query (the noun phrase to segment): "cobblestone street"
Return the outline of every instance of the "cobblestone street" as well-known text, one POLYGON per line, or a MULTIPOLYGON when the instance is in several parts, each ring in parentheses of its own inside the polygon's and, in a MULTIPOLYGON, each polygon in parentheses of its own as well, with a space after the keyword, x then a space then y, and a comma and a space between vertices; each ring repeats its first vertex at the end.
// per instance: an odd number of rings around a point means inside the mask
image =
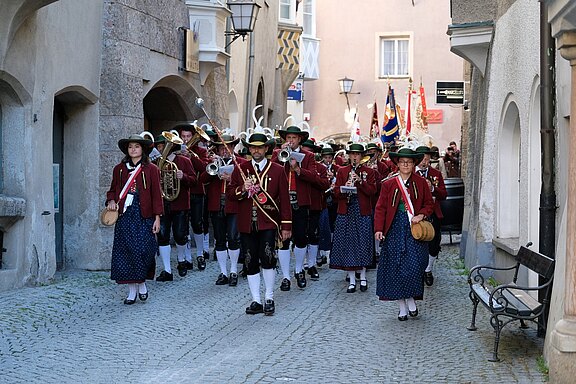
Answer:
POLYGON ((320 268, 320 281, 309 281, 305 290, 297 289, 294 278, 290 292, 275 291, 276 314, 271 317, 246 315, 243 310, 251 302, 247 282, 241 278, 237 287, 214 286, 219 265, 211 259, 205 271, 193 270, 185 279, 174 274, 174 281, 169 283, 149 282, 150 299, 131 306, 122 305, 126 288, 109 281, 109 272, 64 272, 53 285, 20 289, 0 294, 0 383, 273 383, 278 382, 325 383, 541 383, 546 378, 537 370, 537 359, 541 354, 543 339, 537 338, 534 323, 525 332, 513 324, 504 329, 500 347, 501 363, 488 363, 493 343, 493 333, 485 308, 479 308, 478 332, 466 331, 470 321, 471 308, 466 281, 457 255, 459 244, 445 245, 435 271, 435 285, 425 290, 425 300, 419 304, 420 317, 404 322, 397 321, 397 304, 379 301, 375 295, 375 270, 368 272, 369 291, 347 294, 344 272, 320 268))

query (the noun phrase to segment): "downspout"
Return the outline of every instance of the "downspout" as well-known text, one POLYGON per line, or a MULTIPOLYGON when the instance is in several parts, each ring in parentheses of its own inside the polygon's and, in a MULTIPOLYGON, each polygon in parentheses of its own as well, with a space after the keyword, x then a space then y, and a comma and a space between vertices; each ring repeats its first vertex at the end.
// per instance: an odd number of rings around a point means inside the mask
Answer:
POLYGON ((248 73, 248 81, 246 94, 245 107, 245 124, 244 128, 239 131, 244 131, 250 126, 251 120, 251 109, 252 111, 251 103, 253 83, 253 78, 254 56, 254 32, 249 34, 250 44, 249 50, 248 73))
MULTIPOLYGON (((540 92, 541 126, 540 130, 541 144, 541 178, 539 236, 539 252, 555 259, 556 219, 555 168, 555 105, 555 42, 551 35, 551 28, 548 22, 547 4, 540 0, 540 73, 541 77, 540 92)), ((539 320, 538 335, 543 337, 548 319, 548 311, 539 320)), ((539 301, 549 300, 552 289, 548 289, 549 297, 539 297, 539 301)), ((544 282, 540 276, 540 285, 544 282)), ((538 296, 544 296, 541 292, 538 296)))

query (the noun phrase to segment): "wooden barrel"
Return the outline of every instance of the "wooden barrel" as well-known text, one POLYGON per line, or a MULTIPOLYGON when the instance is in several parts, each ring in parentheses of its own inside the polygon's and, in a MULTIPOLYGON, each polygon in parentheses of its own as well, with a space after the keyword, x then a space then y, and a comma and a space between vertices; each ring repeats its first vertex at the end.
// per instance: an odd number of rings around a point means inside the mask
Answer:
POLYGON ((442 221, 442 230, 461 231, 462 225, 464 205, 464 186, 463 179, 459 178, 446 178, 444 181, 446 186, 447 198, 440 202, 442 212, 444 217, 442 221))
POLYGON ((412 225, 411 229, 412 235, 416 240, 423 241, 430 241, 434 238, 435 232, 432 224, 429 221, 423 220, 419 222, 412 225))

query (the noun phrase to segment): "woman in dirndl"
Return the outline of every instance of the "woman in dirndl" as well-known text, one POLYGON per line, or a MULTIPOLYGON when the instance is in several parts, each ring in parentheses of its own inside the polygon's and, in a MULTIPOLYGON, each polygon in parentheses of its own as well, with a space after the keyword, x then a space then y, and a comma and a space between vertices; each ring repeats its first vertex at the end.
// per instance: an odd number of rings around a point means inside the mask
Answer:
POLYGON ((428 263, 428 242, 415 240, 411 232, 411 225, 427 218, 433 213, 434 203, 430 190, 425 179, 414 173, 415 165, 421 161, 423 155, 409 148, 402 148, 397 152, 390 153, 390 157, 398 167, 398 174, 383 181, 379 198, 375 209, 374 226, 376 240, 383 240, 378 266, 377 279, 377 294, 381 300, 392 301, 397 301, 399 306, 398 320, 405 321, 410 317, 418 317, 418 311, 415 300, 422 300, 424 287, 423 277, 424 271, 428 263))
POLYGON ((330 268, 344 270, 348 272, 349 285, 347 289, 348 294, 356 291, 356 281, 355 272, 360 270, 360 291, 365 292, 368 288, 366 277, 366 266, 370 265, 373 259, 374 245, 372 233, 372 212, 371 197, 376 193, 375 170, 361 164, 365 150, 364 144, 354 143, 348 146, 346 150, 350 164, 338 170, 334 190, 334 198, 338 205, 332 249, 330 256, 330 268))
POLYGON ((135 304, 137 295, 142 302, 148 299, 148 293, 145 280, 154 278, 155 266, 155 258, 158 248, 156 236, 160 228, 160 217, 163 213, 163 202, 159 168, 151 163, 148 156, 153 147, 153 143, 139 135, 132 135, 127 139, 122 139, 117 143, 125 156, 119 164, 114 167, 112 180, 110 189, 107 193, 106 206, 108 210, 117 210, 120 214, 115 226, 111 265, 111 279, 120 284, 127 284, 129 292, 123 303, 128 305, 135 304))

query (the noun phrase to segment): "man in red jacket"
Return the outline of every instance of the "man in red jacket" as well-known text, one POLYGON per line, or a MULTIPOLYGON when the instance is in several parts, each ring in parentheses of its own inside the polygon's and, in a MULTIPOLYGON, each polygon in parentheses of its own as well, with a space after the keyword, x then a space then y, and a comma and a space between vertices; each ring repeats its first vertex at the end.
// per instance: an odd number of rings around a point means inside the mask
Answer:
MULTIPOLYGON (((307 234, 307 226, 311 201, 311 189, 317 178, 316 163, 313 153, 302 149, 301 145, 310 135, 296 126, 291 126, 284 130, 280 130, 279 134, 285 141, 281 148, 273 152, 272 161, 284 166, 285 176, 288 182, 287 187, 290 199, 294 224, 292 240, 294 246, 295 264, 295 275, 298 287, 306 288, 306 279, 304 271, 304 263, 307 253, 309 242, 307 234), (283 149, 294 153, 284 162, 278 156, 283 149)), ((290 290, 290 241, 286 240, 278 252, 278 256, 283 277, 280 289, 286 291, 290 290)))
MULTIPOLYGON (((204 208, 205 192, 203 184, 198 183, 190 188, 190 207, 189 216, 196 247, 196 257, 199 270, 204 270, 206 266, 206 260, 210 257, 204 246, 204 208)), ((205 170, 206 166, 210 161, 207 150, 199 145, 202 140, 207 141, 208 135, 193 123, 186 122, 177 125, 174 129, 179 130, 181 138, 187 146, 193 138, 197 142, 182 150, 181 154, 188 157, 191 160, 196 178, 199 178, 200 174, 205 170), (198 138, 199 133, 202 137, 198 138)), ((189 267, 193 266, 190 263, 189 267)))
POLYGON ((434 213, 429 217, 432 223, 435 231, 435 236, 429 243, 429 263, 425 270, 424 280, 427 286, 432 286, 434 281, 432 270, 436 259, 441 249, 440 245, 441 239, 441 222, 443 215, 439 201, 446 200, 447 194, 445 184, 441 172, 431 167, 430 164, 431 154, 435 152, 426 146, 420 146, 416 148, 416 152, 424 154, 422 161, 416 167, 416 173, 425 178, 432 194, 434 201, 434 213))
MULTIPOLYGON (((215 167, 210 171, 206 169, 200 176, 200 182, 205 185, 208 210, 211 218, 215 241, 215 252, 220 267, 220 271, 215 284, 220 285, 236 286, 238 281, 238 273, 237 266, 240 254, 240 238, 237 228, 238 201, 227 199, 226 193, 229 188, 232 173, 234 169, 233 150, 239 139, 227 134, 222 134, 222 141, 217 137, 213 139, 213 149, 215 154, 214 163, 215 167), (230 275, 227 268, 228 257, 230 261, 230 275)), ((237 157, 236 162, 241 163, 248 161, 237 157)))
POLYGON ((283 242, 291 238, 292 216, 288 191, 287 180, 282 167, 266 159, 266 153, 274 141, 262 133, 253 133, 247 140, 242 139, 243 144, 248 147, 252 157, 252 161, 246 161, 234 170, 227 194, 228 198, 238 202, 238 217, 237 224, 241 237, 242 246, 246 253, 245 262, 249 287, 252 295, 252 302, 246 310, 247 314, 263 313, 270 316, 276 311, 273 296, 277 260, 275 250, 278 238, 283 242), (264 280, 265 290, 265 304, 262 305, 260 293, 260 272, 261 268, 264 280))
POLYGON ((188 211, 190 207, 190 194, 189 189, 198 182, 192 168, 190 160, 184 156, 174 153, 180 149, 180 145, 172 145, 172 148, 168 154, 162 153, 166 158, 158 160, 162 176, 163 178, 166 173, 162 168, 167 167, 168 161, 173 163, 177 168, 176 177, 180 182, 180 189, 176 199, 169 201, 164 195, 164 214, 161 218, 160 229, 158 236, 159 253, 163 263, 164 269, 156 279, 156 281, 173 281, 173 276, 171 271, 170 258, 171 248, 169 243, 171 230, 177 247, 178 272, 181 277, 186 276, 188 268, 186 259, 186 253, 189 230, 188 223, 188 211))

